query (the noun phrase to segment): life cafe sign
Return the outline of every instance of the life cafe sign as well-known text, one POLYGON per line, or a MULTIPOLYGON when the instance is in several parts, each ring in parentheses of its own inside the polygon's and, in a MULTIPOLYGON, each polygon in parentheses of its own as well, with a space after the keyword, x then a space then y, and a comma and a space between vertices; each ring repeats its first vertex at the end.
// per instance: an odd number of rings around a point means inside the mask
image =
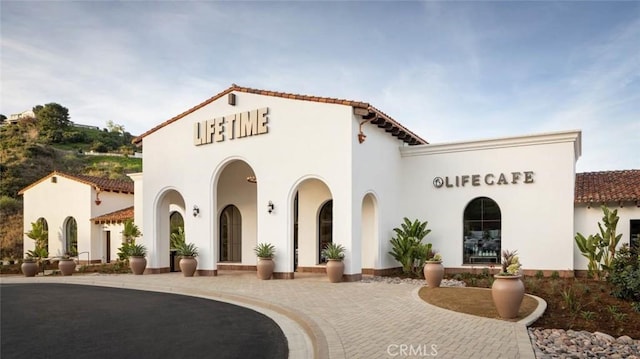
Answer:
POLYGON ((194 143, 196 146, 240 138, 268 133, 268 107, 258 109, 215 118, 195 123, 194 126, 194 143))
POLYGON ((486 185, 490 186, 497 185, 506 185, 523 183, 528 184, 534 183, 534 171, 524 171, 520 172, 501 173, 497 175, 492 173, 488 173, 483 175, 478 174, 466 175, 460 175, 451 177, 447 176, 443 177, 435 177, 432 184, 437 188, 447 187, 446 188, 486 185))

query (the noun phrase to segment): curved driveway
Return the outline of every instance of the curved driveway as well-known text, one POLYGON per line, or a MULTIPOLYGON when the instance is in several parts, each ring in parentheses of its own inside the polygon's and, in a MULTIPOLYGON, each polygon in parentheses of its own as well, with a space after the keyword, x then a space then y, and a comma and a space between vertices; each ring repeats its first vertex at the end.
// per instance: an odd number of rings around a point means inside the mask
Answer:
POLYGON ((129 288, 191 295, 235 303, 260 311, 276 321, 287 337, 290 358, 396 358, 419 357, 454 358, 535 358, 525 325, 452 312, 426 304, 417 297, 418 285, 374 282, 329 283, 325 276, 296 273, 296 279, 260 281, 256 277, 255 272, 220 271, 218 277, 198 277, 186 278, 177 273, 138 276, 130 275, 75 275, 71 277, 2 277, 2 283, 25 282, 51 283, 58 282, 129 288))

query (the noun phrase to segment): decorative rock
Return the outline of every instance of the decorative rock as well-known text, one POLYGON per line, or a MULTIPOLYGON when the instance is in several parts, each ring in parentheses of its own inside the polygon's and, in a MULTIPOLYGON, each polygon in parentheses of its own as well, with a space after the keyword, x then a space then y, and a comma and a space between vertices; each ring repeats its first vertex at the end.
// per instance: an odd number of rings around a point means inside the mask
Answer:
POLYGON ((529 328, 529 334, 532 342, 535 355, 537 359, 566 358, 575 358, 579 359, 610 358, 640 359, 640 340, 635 340, 627 336, 622 336, 616 339, 608 334, 600 332, 591 333, 586 331, 574 331, 570 330, 529 328))
POLYGON ((633 344, 633 340, 631 337, 624 335, 625 336, 620 336, 616 341, 620 343, 627 344, 633 344))

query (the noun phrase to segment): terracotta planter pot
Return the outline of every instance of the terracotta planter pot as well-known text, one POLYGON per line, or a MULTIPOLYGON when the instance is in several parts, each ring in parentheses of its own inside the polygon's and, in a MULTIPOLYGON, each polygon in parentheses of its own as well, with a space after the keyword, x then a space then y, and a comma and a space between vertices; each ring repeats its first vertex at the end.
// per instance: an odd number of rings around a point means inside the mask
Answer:
POLYGON ((135 275, 141 275, 143 274, 146 267, 147 262, 145 257, 141 257, 133 256, 129 258, 130 266, 130 268, 135 275))
POLYGON ((334 283, 341 282, 343 277, 344 269, 344 264, 342 260, 329 259, 326 265, 326 271, 329 278, 330 282, 334 283))
POLYGON ((61 259, 58 263, 58 268, 63 276, 70 276, 74 273, 76 268, 76 264, 74 260, 72 259, 61 259))
POLYGON ((257 274, 258 278, 263 280, 267 280, 271 279, 275 266, 275 264, 272 259, 273 258, 259 258, 259 260, 257 264, 257 274))
POLYGON ((39 270, 39 266, 37 262, 33 261, 34 262, 23 262, 21 266, 21 269, 25 277, 33 277, 37 274, 39 270))
POLYGON ((424 266, 424 276, 428 286, 432 288, 439 287, 443 278, 444 274, 444 268, 441 261, 427 261, 424 266))
POLYGON ((194 276, 194 274, 197 268, 197 261, 194 257, 190 256, 184 256, 180 259, 179 264, 179 266, 182 272, 184 277, 190 277, 194 276))
POLYGON ((517 317, 524 295, 525 289, 520 275, 513 276, 495 275, 495 279, 491 290, 494 303, 500 316, 505 319, 512 319, 517 317))

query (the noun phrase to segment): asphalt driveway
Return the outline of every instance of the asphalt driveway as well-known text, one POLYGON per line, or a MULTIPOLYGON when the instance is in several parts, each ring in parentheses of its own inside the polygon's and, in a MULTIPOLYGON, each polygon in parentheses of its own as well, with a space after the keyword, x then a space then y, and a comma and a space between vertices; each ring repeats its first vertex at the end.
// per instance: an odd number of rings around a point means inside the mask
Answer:
POLYGON ((287 339, 275 322, 266 316, 246 308, 222 302, 193 297, 162 293, 112 288, 77 285, 40 283, 36 284, 0 284, 1 325, 0 330, 1 344, 0 357, 4 359, 19 358, 247 358, 288 358, 287 339))

